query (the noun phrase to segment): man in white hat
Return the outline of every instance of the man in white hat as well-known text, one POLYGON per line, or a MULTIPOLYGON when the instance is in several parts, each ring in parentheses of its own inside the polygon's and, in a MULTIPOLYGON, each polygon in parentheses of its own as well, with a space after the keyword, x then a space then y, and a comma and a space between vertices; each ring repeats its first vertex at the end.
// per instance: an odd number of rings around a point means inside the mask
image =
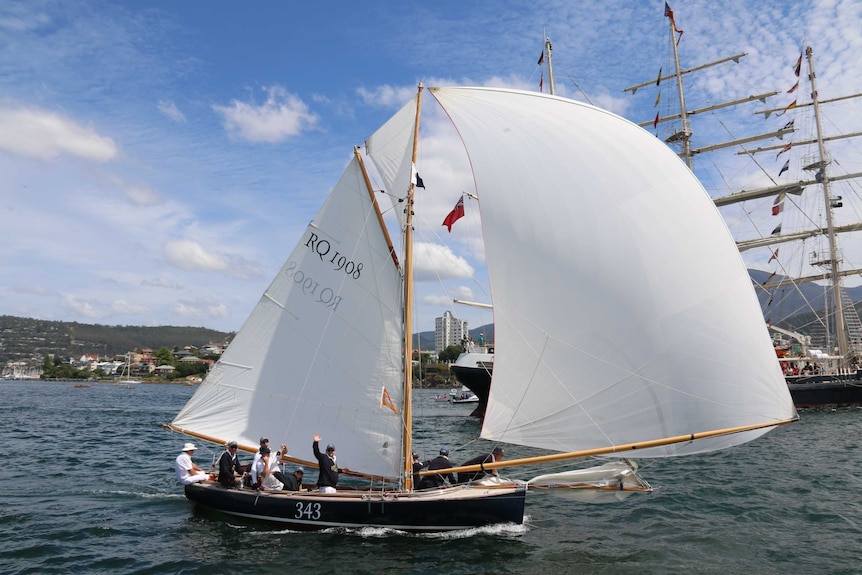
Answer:
POLYGON ((191 458, 196 448, 193 443, 185 443, 181 453, 175 460, 175 467, 178 483, 185 485, 205 481, 209 479, 208 474, 195 464, 193 462, 191 458))

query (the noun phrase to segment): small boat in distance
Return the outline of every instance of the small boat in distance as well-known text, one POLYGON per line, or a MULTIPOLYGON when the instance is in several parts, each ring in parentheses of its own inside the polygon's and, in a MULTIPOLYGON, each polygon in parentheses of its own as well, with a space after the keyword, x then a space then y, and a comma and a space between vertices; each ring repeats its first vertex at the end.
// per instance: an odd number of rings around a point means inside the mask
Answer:
POLYGON ((468 388, 465 387, 460 390, 455 389, 451 390, 449 401, 454 404, 471 403, 479 403, 479 397, 468 388))
POLYGON ((131 360, 131 352, 126 353, 126 364, 123 368, 119 377, 114 383, 120 385, 125 388, 132 389, 135 385, 143 383, 139 380, 131 378, 132 365, 131 360))
POLYGON ((498 524, 523 524, 527 495, 581 490, 649 492, 648 484, 634 480, 635 465, 574 473, 559 472, 559 462, 631 452, 643 458, 687 455, 728 448, 750 441, 797 418, 746 273, 728 231, 696 178, 665 145, 627 120, 587 104, 538 93, 497 88, 447 87, 429 89, 466 148, 480 206, 495 322, 495 348, 499 353, 480 437, 497 444, 530 448, 545 454, 452 468, 451 472, 555 465, 532 490, 525 481, 470 482, 440 489, 417 490, 413 484, 412 386, 413 232, 423 86, 416 95, 366 141, 366 151, 384 185, 373 184, 360 148, 225 353, 167 428, 220 446, 235 439, 243 450, 256 451, 260 434, 292 447, 284 460, 316 469, 310 443, 318 433, 339 446, 339 464, 351 468, 335 493, 232 490, 210 481, 184 486, 186 498, 203 507, 301 530, 377 527, 411 532, 456 530, 498 524), (383 187, 396 209, 401 250, 396 250, 374 192, 383 187), (730 355, 738 360, 733 371, 721 369, 730 355), (703 350, 704 328, 715 345, 703 350), (558 306, 560 293, 568 293, 567 306, 558 306))

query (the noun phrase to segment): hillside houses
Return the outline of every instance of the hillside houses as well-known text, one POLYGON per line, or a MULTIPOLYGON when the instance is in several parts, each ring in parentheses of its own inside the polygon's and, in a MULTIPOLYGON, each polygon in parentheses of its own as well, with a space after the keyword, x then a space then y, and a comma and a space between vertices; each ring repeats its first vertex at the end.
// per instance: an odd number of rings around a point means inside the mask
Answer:
MULTIPOLYGON (((153 349, 141 348, 119 356, 102 357, 94 353, 85 353, 76 358, 70 358, 62 362, 76 369, 94 372, 100 371, 104 376, 117 377, 125 374, 129 365, 128 377, 152 377, 169 378, 178 368, 164 362, 164 353, 161 360, 153 349)), ((211 343, 201 347, 187 346, 171 351, 174 364, 205 364, 208 370, 215 362, 212 356, 220 356, 226 348, 225 344, 211 343)), ((1 377, 8 379, 18 379, 25 375, 20 365, 12 365, 15 361, 2 367, 1 377)), ((28 379, 38 378, 43 374, 41 369, 31 368, 25 373, 28 379)))

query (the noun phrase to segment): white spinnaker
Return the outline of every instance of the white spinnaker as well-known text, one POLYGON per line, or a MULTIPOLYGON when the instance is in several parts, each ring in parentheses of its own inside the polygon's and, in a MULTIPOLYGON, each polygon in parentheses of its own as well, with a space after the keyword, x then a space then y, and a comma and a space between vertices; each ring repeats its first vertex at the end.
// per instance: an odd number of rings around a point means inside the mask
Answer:
MULTIPOLYGON (((675 154, 651 134, 618 116, 591 106, 538 93, 486 88, 431 88, 431 92, 446 110, 462 137, 469 156, 479 197, 495 320, 495 363, 491 391, 482 431, 483 438, 560 451, 575 451, 792 418, 796 413, 776 358, 744 264, 724 223, 702 186, 675 154)), ((636 452, 641 456, 658 456, 708 451, 742 443, 766 432, 761 430, 636 452)))
POLYGON ((335 443, 340 465, 358 471, 398 478, 401 458, 401 430, 403 322, 401 308, 403 297, 401 277, 393 261, 364 183, 358 160, 354 159, 219 362, 173 422, 174 426, 212 437, 256 446, 260 435, 269 437, 273 445, 285 441, 292 456, 313 461, 311 445, 315 433, 322 435, 322 444, 335 443), (383 404, 384 386, 398 412, 383 404))

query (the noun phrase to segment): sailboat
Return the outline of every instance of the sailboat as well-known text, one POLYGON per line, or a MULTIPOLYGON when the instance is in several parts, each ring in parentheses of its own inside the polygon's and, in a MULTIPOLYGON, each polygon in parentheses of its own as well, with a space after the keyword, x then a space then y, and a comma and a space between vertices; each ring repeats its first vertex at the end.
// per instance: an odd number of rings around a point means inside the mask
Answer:
MULTIPOLYGON (((547 455, 452 468, 454 472, 529 466, 558 466, 569 460, 637 453, 639 458, 689 455, 737 446, 797 417, 758 310, 757 300, 730 234, 699 182, 669 148, 634 124, 600 108, 547 94, 494 88, 444 87, 428 89, 460 136, 469 159, 480 206, 499 354, 480 436, 496 443, 537 448, 547 455), (681 203, 691 218, 670 217, 681 203), (737 359, 733 371, 725 370, 728 355, 737 359)), ((218 445, 235 439, 245 451, 255 451, 261 434, 292 446, 285 460, 316 468, 309 445, 317 432, 338 445, 339 464, 351 468, 350 485, 339 485, 336 493, 263 491, 226 488, 211 481, 185 486, 185 496, 199 506, 302 530, 379 527, 408 531, 443 531, 503 523, 522 524, 528 494, 558 493, 581 484, 596 490, 633 489, 629 471, 611 470, 618 483, 562 473, 534 482, 469 483, 439 489, 415 490, 412 478, 412 394, 413 222, 418 175, 418 144, 424 87, 366 141, 366 152, 395 207, 401 249, 396 251, 360 148, 227 350, 167 428, 218 445)))
MULTIPOLYGON (((730 62, 739 63, 747 54, 741 53, 689 69, 680 67, 679 47, 681 34, 677 28, 673 11, 666 5, 673 70, 658 79, 624 88, 633 95, 640 89, 664 84, 678 109, 638 124, 649 129, 668 124, 672 128, 664 130, 665 142, 674 148, 691 169, 695 158, 731 148, 757 167, 780 158, 784 166, 768 174, 769 185, 716 196, 714 200, 729 222, 745 222, 737 236, 737 247, 743 254, 753 253, 772 267, 772 273, 763 272, 753 278, 762 307, 762 314, 774 336, 772 344, 797 408, 862 404, 862 323, 841 279, 862 273, 848 265, 839 246, 839 234, 862 231, 862 223, 851 220, 839 225, 837 210, 843 206, 841 196, 835 193, 834 187, 862 177, 862 173, 845 173, 826 148, 826 143, 849 137, 862 136, 862 132, 835 135, 824 132, 820 109, 826 105, 862 96, 858 94, 825 99, 818 90, 813 48, 806 45, 787 79, 788 90, 776 90, 697 109, 687 108, 683 79, 686 75, 730 62), (694 146, 691 118, 698 114, 703 116, 744 104, 763 103, 782 96, 786 101, 753 112, 774 124, 773 128, 751 135, 716 144, 694 146), (754 144, 767 140, 779 140, 769 145, 754 144), (819 281, 825 286, 818 288, 811 283, 819 281), (767 215, 759 219, 749 214, 767 215), (798 135, 807 128, 807 136, 798 135)), ((711 162, 707 170, 713 170, 717 162, 711 162)), ((656 105, 662 98, 661 91, 656 98, 656 105)))
POLYGON ((131 352, 126 354, 126 363, 121 372, 119 379, 114 383, 130 388, 134 386, 134 385, 142 383, 140 380, 134 379, 131 376, 131 352))

